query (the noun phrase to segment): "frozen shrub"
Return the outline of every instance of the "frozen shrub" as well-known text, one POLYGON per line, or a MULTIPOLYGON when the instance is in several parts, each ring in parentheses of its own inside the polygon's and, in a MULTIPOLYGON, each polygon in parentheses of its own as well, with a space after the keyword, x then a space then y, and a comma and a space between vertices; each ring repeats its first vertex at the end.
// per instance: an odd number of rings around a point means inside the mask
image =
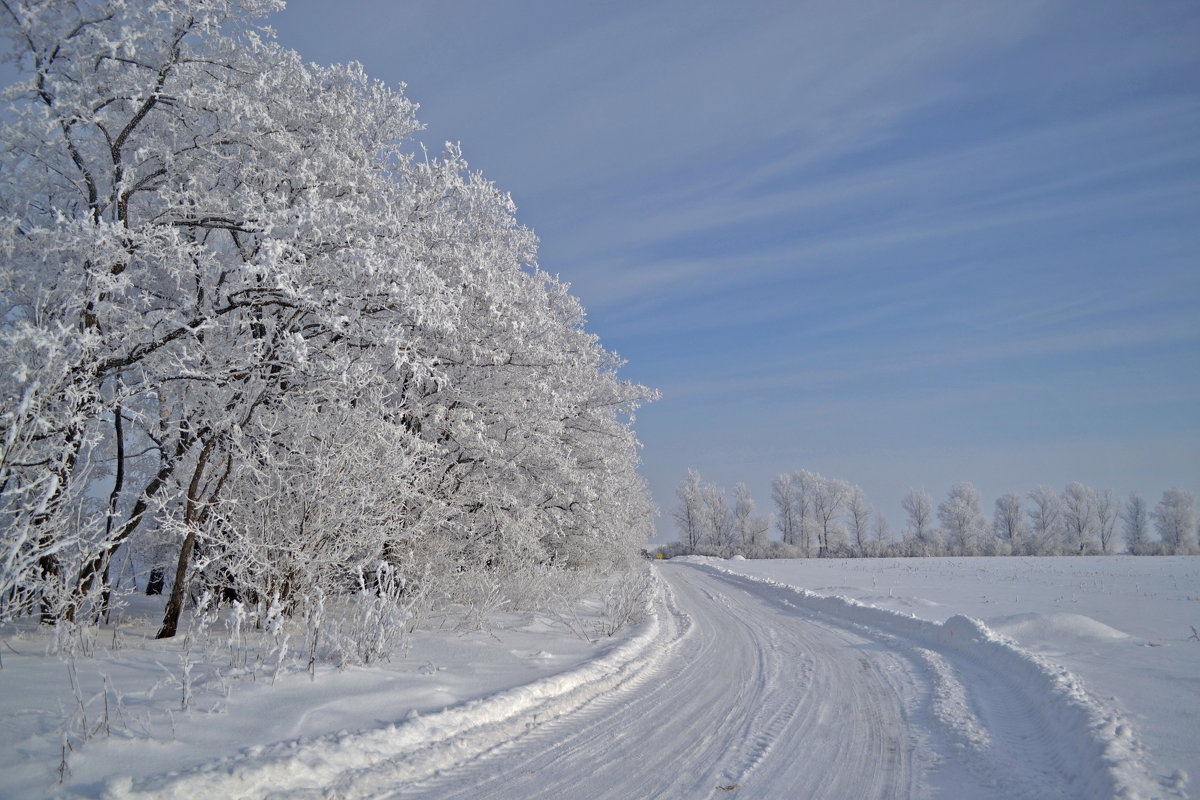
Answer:
POLYGON ((638 623, 644 618, 649 604, 654 596, 657 584, 655 575, 649 567, 638 567, 620 573, 609 582, 603 598, 601 628, 603 634, 610 637, 626 626, 638 623))

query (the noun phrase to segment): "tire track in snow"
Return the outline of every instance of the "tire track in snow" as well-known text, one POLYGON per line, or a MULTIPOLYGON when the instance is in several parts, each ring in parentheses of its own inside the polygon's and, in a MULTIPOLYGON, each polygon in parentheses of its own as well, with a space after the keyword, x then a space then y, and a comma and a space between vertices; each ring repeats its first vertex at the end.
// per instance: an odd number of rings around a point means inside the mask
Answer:
POLYGON ((1061 798, 1185 798, 1180 788, 1161 785, 1154 777, 1139 743, 1132 738, 1128 723, 1085 691, 1076 676, 1020 649, 976 621, 957 616, 939 624, 836 597, 821 596, 766 579, 753 578, 712 565, 701 567, 822 623, 862 633, 909 660, 925 673, 929 688, 922 723, 930 733, 940 764, 931 776, 933 785, 951 796, 1046 799, 1061 798))
POLYGON ((692 619, 693 627, 655 667, 652 675, 569 716, 549 721, 534 731, 432 780, 401 788, 385 797, 485 798, 490 797, 602 798, 809 797, 902 798, 924 796, 921 764, 931 760, 908 727, 908 708, 920 693, 915 671, 905 661, 858 634, 815 624, 704 571, 669 564, 663 568, 680 608, 692 619))

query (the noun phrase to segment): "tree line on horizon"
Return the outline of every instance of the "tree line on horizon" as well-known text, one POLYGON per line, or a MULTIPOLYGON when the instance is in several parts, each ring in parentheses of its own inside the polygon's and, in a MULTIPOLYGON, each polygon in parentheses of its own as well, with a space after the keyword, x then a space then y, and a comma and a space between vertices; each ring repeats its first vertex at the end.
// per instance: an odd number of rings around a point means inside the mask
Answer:
POLYGON ((693 554, 751 558, 1051 555, 1188 555, 1200 553, 1196 496, 1179 488, 1167 489, 1153 509, 1137 491, 1122 500, 1110 489, 1097 489, 1072 481, 1060 493, 1042 485, 1023 495, 1008 492, 996 500, 992 519, 984 517, 980 493, 970 482, 957 483, 938 505, 924 490, 911 489, 901 503, 907 519, 898 539, 892 535, 887 519, 871 507, 861 487, 806 470, 780 475, 772 482, 773 514, 760 514, 745 483, 735 485, 732 505, 724 489, 704 480, 691 468, 675 493, 678 503, 671 513, 680 537, 660 550, 666 556, 693 554))

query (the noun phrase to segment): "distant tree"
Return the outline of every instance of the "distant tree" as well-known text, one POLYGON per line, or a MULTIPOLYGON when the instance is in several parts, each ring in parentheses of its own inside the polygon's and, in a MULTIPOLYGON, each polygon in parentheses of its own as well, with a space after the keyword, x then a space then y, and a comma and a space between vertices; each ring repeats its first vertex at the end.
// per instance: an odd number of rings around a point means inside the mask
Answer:
POLYGON ((814 540, 817 536, 817 523, 814 511, 814 501, 820 485, 824 479, 818 474, 803 469, 794 474, 792 479, 799 536, 796 543, 805 558, 811 556, 814 540))
POLYGON ((756 505, 749 489, 744 483, 739 482, 734 488, 734 506, 733 517, 734 537, 743 555, 760 555, 765 550, 772 521, 770 517, 755 515, 756 505))
POLYGON ((1045 486, 1041 486, 1031 491, 1029 495, 1031 506, 1028 512, 1030 527, 1030 538, 1027 550, 1029 555, 1055 555, 1061 553, 1061 546, 1063 522, 1062 517, 1062 503, 1057 493, 1045 486))
POLYGON ((1149 513, 1146 501, 1138 492, 1132 492, 1120 513, 1127 552, 1134 555, 1150 555, 1154 549, 1153 543, 1149 539, 1149 513))
POLYGON ((868 555, 869 547, 870 524, 873 510, 867 501, 865 494, 859 486, 855 485, 850 487, 847 500, 846 518, 849 524, 849 528, 857 554, 861 556, 868 555))
POLYGON ((772 498, 776 507, 776 524, 780 531, 782 541, 786 544, 793 546, 799 544, 801 510, 797 506, 797 494, 792 475, 782 474, 775 478, 772 484, 772 498))
POLYGON ((1119 514, 1119 508, 1113 490, 1105 489, 1096 492, 1095 501, 1097 531, 1100 542, 1100 553, 1105 554, 1112 554, 1115 549, 1115 532, 1116 524, 1119 514))
POLYGON ((1028 539, 1028 528, 1023 514, 1021 496, 1015 493, 1008 493, 996 499, 993 523, 993 533, 999 552, 1007 554, 1021 553, 1028 539))
POLYGON ((1197 550, 1197 521, 1196 498, 1190 493, 1178 488, 1172 488, 1165 492, 1153 512, 1152 517, 1162 543, 1164 553, 1176 555, 1194 554, 1197 550))
POLYGON ((1070 482, 1062 494, 1061 511, 1067 552, 1080 555, 1097 552, 1098 548, 1096 505, 1096 491, 1078 482, 1070 482))
POLYGON ((933 521, 933 507, 932 498, 922 490, 909 490, 902 502, 902 506, 907 516, 908 527, 906 532, 907 548, 911 555, 922 556, 938 555, 940 548, 940 542, 933 521))
POLYGON ((708 547, 717 555, 727 558, 733 554, 734 536, 733 514, 728 506, 725 490, 711 484, 703 484, 701 490, 703 523, 708 547))
POLYGON ((972 484, 964 482, 954 485, 947 498, 938 508, 938 517, 946 534, 950 551, 957 556, 978 555, 982 550, 982 538, 987 525, 981 514, 981 499, 979 493, 972 484))
POLYGON ((819 540, 819 557, 829 557, 841 544, 842 531, 836 521, 848 502, 851 493, 850 484, 838 479, 832 479, 817 475, 813 481, 814 487, 812 499, 813 516, 816 523, 819 540))
POLYGON ((874 517, 872 528, 874 551, 876 555, 881 556, 885 555, 889 549, 890 545, 890 534, 888 521, 885 515, 881 513, 876 513, 874 517))
POLYGON ((685 478, 676 491, 679 504, 672 512, 680 537, 680 542, 689 554, 695 554, 705 540, 703 497, 703 483, 697 470, 689 469, 685 478))

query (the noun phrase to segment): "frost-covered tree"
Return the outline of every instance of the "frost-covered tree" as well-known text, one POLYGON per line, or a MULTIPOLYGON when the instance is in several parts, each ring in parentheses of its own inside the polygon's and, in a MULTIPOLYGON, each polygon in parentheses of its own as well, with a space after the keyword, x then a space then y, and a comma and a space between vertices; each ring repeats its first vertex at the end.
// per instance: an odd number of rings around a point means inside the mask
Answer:
POLYGON ((811 507, 817 533, 820 557, 827 557, 832 555, 843 546, 844 532, 838 521, 848 502, 851 494, 851 486, 846 482, 838 479, 826 478, 820 475, 808 473, 805 481, 811 486, 811 507))
MULTIPOLYGON (((178 531, 180 538, 198 530, 196 555, 188 568, 205 583, 242 598, 277 598, 289 606, 322 593, 331 596, 344 590, 357 572, 372 573, 382 560, 393 566, 411 591, 429 586, 435 576, 425 567, 455 558, 448 548, 434 554, 429 550, 440 543, 413 523, 403 524, 418 496, 427 448, 399 446, 406 436, 376 414, 374 404, 330 401, 317 413, 305 403, 290 403, 290 398, 262 414, 252 435, 238 435, 230 444, 234 453, 225 501, 213 507, 210 523, 178 531)), ((176 575, 175 586, 186 585, 186 573, 176 575)))
POLYGON ((1122 523, 1122 532, 1125 538, 1127 552, 1134 555, 1146 555, 1151 554, 1154 548, 1153 544, 1149 539, 1149 511, 1146 501, 1139 492, 1132 492, 1120 512, 1120 516, 1122 523))
POLYGON ((798 530, 798 539, 796 543, 804 557, 811 557, 814 541, 817 537, 817 523, 814 511, 814 501, 821 483, 824 479, 820 475, 807 470, 801 470, 793 474, 792 482, 795 497, 795 513, 798 530))
POLYGON ((850 487, 848 498, 846 502, 846 517, 853 545, 858 555, 864 556, 869 554, 870 546, 870 524, 874 511, 867 501, 866 496, 861 487, 854 485, 850 487))
POLYGON ((907 528, 905 532, 906 548, 911 556, 927 556, 938 555, 941 549, 940 540, 933 519, 933 506, 932 499, 925 491, 913 489, 908 492, 902 501, 902 505, 907 517, 907 528))
POLYGON ((735 534, 733 513, 729 507, 724 489, 711 484, 705 484, 701 491, 703 517, 706 536, 706 546, 717 555, 727 558, 734 554, 735 534))
MULTIPOLYGON (((348 220, 366 217, 359 199, 382 185, 379 157, 394 158, 387 145, 416 129, 411 106, 400 94, 375 89, 356 68, 306 69, 296 56, 263 41, 247 23, 273 3, 13 3, 0 12, 13 61, 22 74, 7 115, 2 193, 5 213, 4 339, 52 348, 57 378, 41 370, 29 386, 30 350, 7 346, 19 384, 5 386, 5 398, 20 397, 23 382, 46 400, 36 405, 9 405, 16 428, 28 423, 19 417, 39 407, 37 448, 57 462, 48 475, 57 488, 42 512, 25 513, 21 495, 47 476, 42 455, 25 452, 10 464, 5 502, 14 531, 30 525, 29 540, 44 548, 42 578, 54 576, 64 598, 87 594, 115 548, 134 533, 154 505, 173 507, 176 518, 198 521, 219 497, 230 432, 279 394, 308 350, 355 331, 338 329, 357 300, 323 292, 331 286, 361 287, 352 273, 376 266, 379 256, 347 259, 341 236, 348 220), (105 507, 79 514, 100 489, 111 464, 105 507), (364 181, 342 197, 343 175, 364 181), (316 147, 327 148, 328 158, 314 158, 316 147), (329 125, 341 114, 348 124, 329 125)), ((388 301, 388 279, 372 288, 381 305, 388 301)))
POLYGON ((1178 488, 1166 490, 1151 515, 1165 554, 1180 555, 1189 555, 1197 552, 1197 520, 1196 499, 1193 494, 1178 488))
POLYGON ((702 479, 698 472, 690 468, 688 474, 677 490, 678 504, 672 513, 680 534, 679 545, 683 552, 713 554, 728 558, 736 552, 766 547, 766 531, 771 527, 771 520, 754 515, 755 504, 747 487, 739 482, 735 490, 735 506, 730 508, 725 490, 702 479))
POLYGON ((1061 499, 1061 512, 1067 552, 1080 555, 1098 552, 1098 520, 1096 512, 1097 499, 1095 490, 1078 482, 1071 482, 1066 486, 1061 499))
POLYGON ((1042 485, 1029 493, 1030 506, 1028 512, 1030 532, 1028 555, 1056 555, 1061 552, 1063 533, 1062 501, 1056 492, 1042 485))
POLYGON ((999 552, 1003 554, 1015 554, 1023 552, 1026 547, 1029 533, 1022 507, 1022 497, 1015 493, 1008 493, 996 499, 992 528, 999 552))
POLYGON ((782 474, 775 478, 772 484, 772 499, 776 508, 775 520, 780 532, 783 543, 792 546, 798 545, 800 541, 800 521, 803 514, 802 509, 798 509, 796 487, 792 475, 782 474))
POLYGON ((744 483, 735 484, 733 517, 734 537, 743 555, 758 555, 765 551, 768 540, 767 535, 772 523, 770 516, 763 516, 755 514, 756 506, 749 489, 744 483))
POLYGON ((1116 525, 1119 515, 1119 507, 1113 490, 1109 489, 1096 491, 1095 498, 1096 526, 1100 547, 1100 553, 1108 555, 1115 552, 1115 537, 1116 525))
POLYGON ((571 568, 617 563, 647 538, 653 511, 639 475, 632 414, 654 394, 616 378, 621 362, 583 328, 583 310, 560 282, 537 267, 534 236, 516 223, 512 201, 468 167, 454 147, 442 159, 416 158, 403 149, 419 123, 402 92, 372 82, 357 65, 318 67, 272 41, 257 19, 283 5, 275 1, 9 0, 0 6, 8 59, 21 77, 7 96, 0 177, 0 418, 5 426, 0 465, 4 594, 39 604, 47 620, 72 615, 104 585, 108 561, 149 527, 176 543, 175 578, 161 634, 172 634, 185 588, 194 579, 238 583, 247 593, 337 586, 358 563, 384 558, 415 575, 503 572, 531 563, 571 568), (265 564, 262 555, 286 542, 288 554, 265 564))
POLYGON ((672 512, 680 537, 680 542, 685 546, 687 553, 696 553, 706 538, 704 522, 703 495, 703 483, 698 471, 689 469, 685 478, 675 492, 679 503, 672 512))
POLYGON ((882 556, 888 553, 891 548, 891 541, 889 524, 886 516, 881 513, 875 513, 872 527, 874 554, 878 556, 882 556))
POLYGON ((981 499, 978 492, 972 484, 963 482, 953 486, 946 500, 939 504, 938 517, 947 538, 947 543, 951 553, 955 555, 977 555, 982 552, 984 544, 983 539, 987 526, 981 512, 981 499))

